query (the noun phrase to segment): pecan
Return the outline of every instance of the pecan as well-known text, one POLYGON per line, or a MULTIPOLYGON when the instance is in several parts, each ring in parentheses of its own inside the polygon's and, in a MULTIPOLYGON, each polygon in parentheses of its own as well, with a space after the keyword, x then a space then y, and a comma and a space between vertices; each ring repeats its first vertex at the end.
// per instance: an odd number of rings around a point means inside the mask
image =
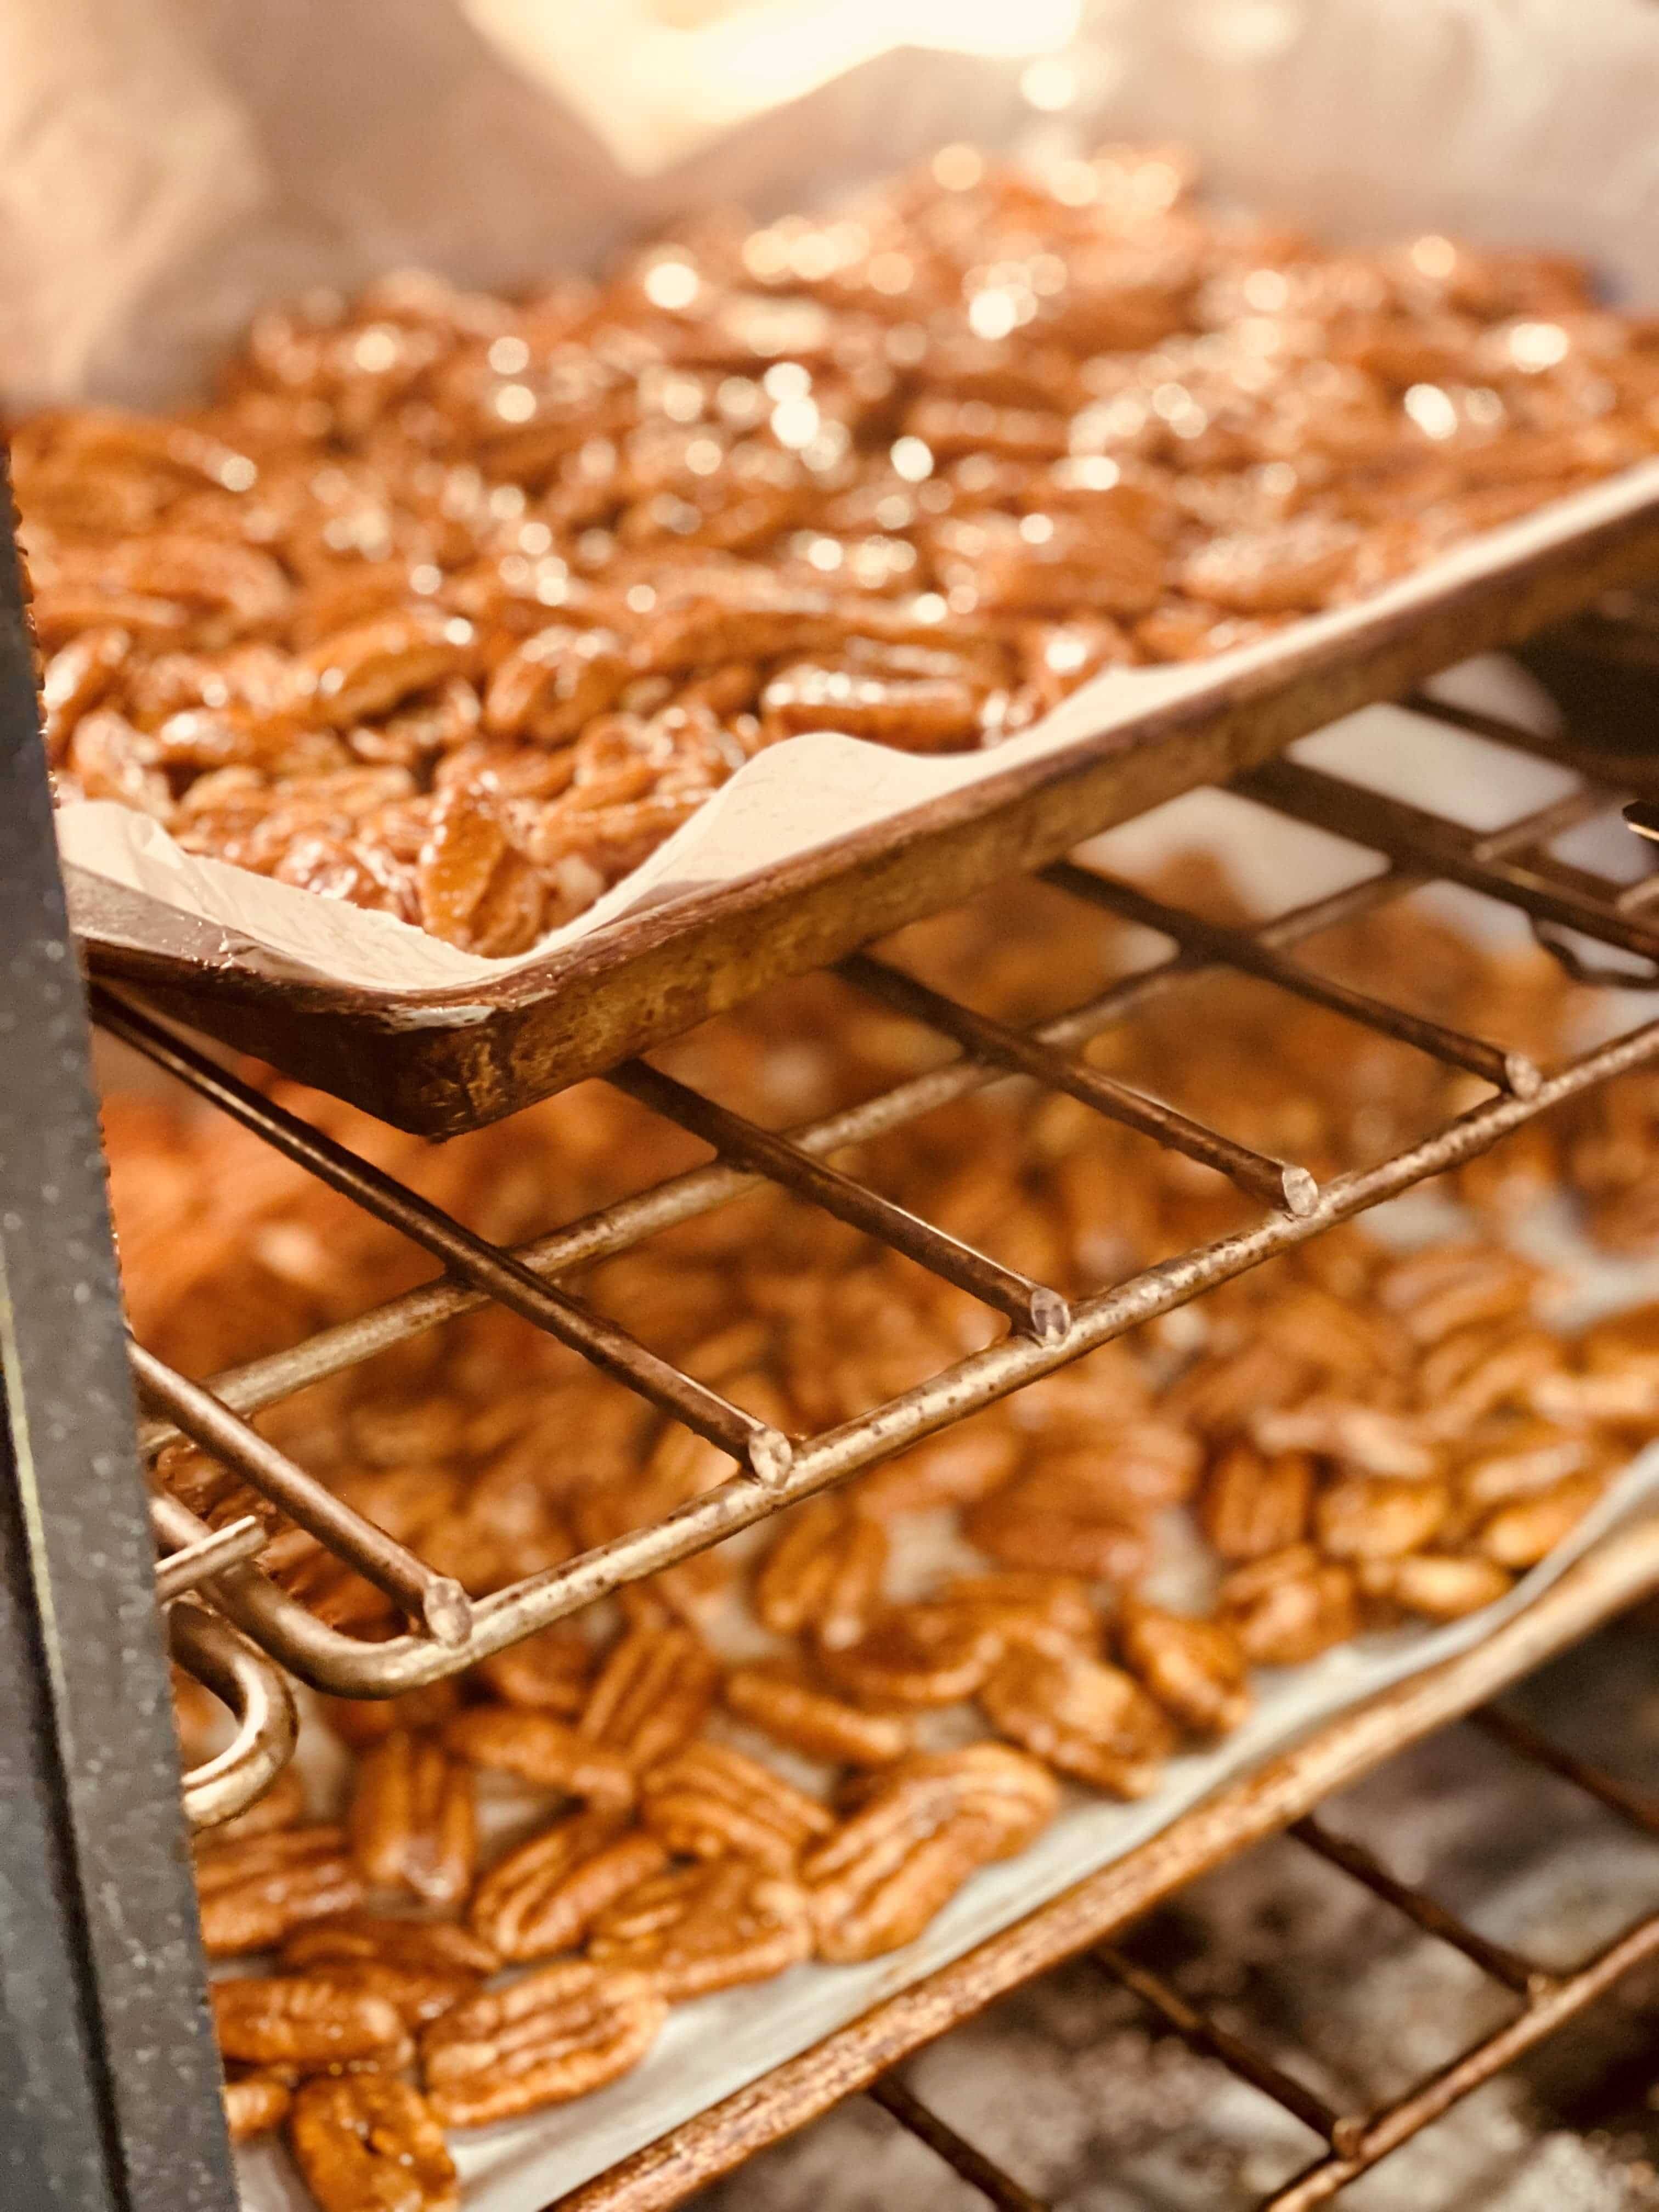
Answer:
POLYGON ((854 1493, 863 1512, 878 1516, 949 1504, 969 1504, 995 1490, 1013 1475, 1024 1449, 1022 1440, 1000 1407, 941 1431, 884 1463, 858 1481, 854 1493))
POLYGON ((1534 1565, 1559 1544, 1597 1502, 1605 1486, 1600 1474, 1589 1474, 1568 1477, 1498 1508, 1481 1525, 1473 1542, 1477 1552, 1505 1569, 1520 1571, 1534 1565))
POLYGON ((1497 1504, 1553 1486, 1565 1480, 1604 1470, 1610 1457, 1606 1446, 1593 1436, 1537 1418, 1495 1423, 1474 1438, 1456 1476, 1461 1497, 1476 1508, 1497 1504))
POLYGON ((349 1990, 368 1992, 384 1998, 392 2005, 407 2028, 416 2031, 478 1990, 481 1978, 476 1973, 398 1965, 387 1961, 360 1960, 323 1963, 313 1968, 314 1978, 326 1980, 349 1990))
POLYGON ((667 2002, 644 1977, 582 1960, 567 1960, 536 1970, 503 1990, 483 1994, 434 2021, 421 2040, 429 2106, 443 2127, 483 2125, 580 2097, 622 2076, 646 2056, 666 2017, 667 2002))
POLYGON ((980 1704, 996 1729, 1062 1772, 1121 1797, 1140 1796, 1156 1785, 1161 1762, 1174 1749, 1175 1735, 1164 1714, 1127 1673, 1077 1651, 1058 1654, 1020 1646, 1006 1652, 977 1692, 980 1704))
POLYGON ((783 1746, 827 1763, 867 1766, 886 1765, 911 1748, 912 1731, 908 1723, 898 1717, 866 1711, 811 1684, 799 1671, 782 1662, 764 1662, 730 1669, 722 1686, 725 1703, 734 1715, 783 1746))
POLYGON ((443 1745, 458 1758, 480 1766, 509 1772, 538 1787, 586 1801, 596 1807, 624 1808, 632 1802, 635 1788, 634 1768, 617 1752, 546 1713, 503 1707, 483 1706, 459 1712, 446 1725, 443 1745))
POLYGON ((1565 1365, 1565 1350, 1559 1340, 1540 1328, 1503 1324, 1494 1328, 1479 1326, 1444 1337, 1425 1355, 1414 1378, 1425 1425, 1438 1437, 1456 1439, 1500 1407, 1526 1408, 1537 1403, 1565 1365))
POLYGON ((834 1818, 818 1801, 788 1783, 775 1771, 726 1746, 696 1741, 647 1773, 641 1784, 641 1820, 674 1855, 703 1859, 732 1856, 749 1859, 775 1874, 792 1872, 804 1847, 833 1831, 834 1818))
POLYGON ((1507 1248, 1489 1243, 1433 1246, 1389 1267, 1381 1277, 1377 1292, 1385 1309, 1397 1315, 1419 1343, 1433 1346, 1455 1331, 1525 1316, 1541 1279, 1540 1269, 1507 1248))
POLYGON ((728 1987, 769 1978, 811 1956, 814 1936, 805 1893, 794 1881, 739 1860, 715 1860, 707 1863, 678 1868, 651 1876, 600 1914, 589 1937, 589 1954, 598 1964, 636 1971, 672 2004, 728 1987))
POLYGON ((482 1661, 475 1672, 495 1696, 511 1705, 547 1711, 569 1720, 580 1715, 588 1693, 592 1654, 587 1638, 580 1628, 561 1621, 482 1661))
POLYGON ((607 1810, 586 1813, 566 1819, 509 1852, 482 1881, 471 1905, 471 1925, 505 1960, 516 1961, 544 1958, 575 1948, 598 1911, 665 1863, 666 1853, 656 1837, 623 1829, 621 1816, 607 1810))
POLYGON ((1120 1609, 1115 1632, 1124 1662, 1157 1701, 1179 1722, 1196 1733, 1222 1735, 1238 1726, 1251 1705, 1246 1656, 1234 1632, 1223 1621, 1178 1615, 1127 1598, 1120 1609))
POLYGON ((285 1967, 326 1969, 336 1964, 372 1964, 394 1966, 420 1975, 487 1977, 497 1969, 501 1960, 493 1948, 476 1934, 453 1923, 379 1916, 355 1911, 314 1922, 294 1931, 283 1945, 282 1959, 285 1967))
POLYGON ((822 1652, 819 1661, 831 1682, 861 1705, 917 1709, 952 1704, 974 1694, 1002 1647, 1000 1628, 969 1610, 936 1601, 923 1601, 890 1609, 857 1644, 822 1652))
POLYGON ((1002 1745, 978 1744, 955 1753, 911 1755, 877 1777, 865 1802, 840 1830, 804 1859, 800 1875, 808 1891, 819 1958, 836 1963, 856 1962, 900 1948, 918 1935, 981 1864, 1016 1854, 1042 1831, 1058 1807, 1058 1790, 1050 1774, 1037 1762, 1002 1745))
POLYGON ((1093 1648, 1099 1640, 1100 1620, 1084 1582, 1066 1575, 1013 1571, 956 1577, 942 1588, 935 1602, 996 1633, 1002 1645, 1027 1643, 1060 1651, 1075 1647, 1093 1648))
POLYGON ((471 1773, 433 1740, 398 1731, 365 1753, 358 1767, 349 1820, 354 1856, 366 1880, 377 1887, 406 1889, 432 1905, 457 1905, 471 1889, 477 1850, 471 1773))
POLYGON ((1248 1660, 1261 1665, 1301 1664, 1356 1634, 1358 1626, 1354 1575, 1343 1563, 1322 1560, 1310 1546, 1300 1544, 1250 1561, 1225 1577, 1218 1594, 1219 1614, 1236 1634, 1248 1660))
POLYGON ((1304 1453, 1291 1451, 1267 1455, 1255 1444, 1240 1438, 1218 1455, 1207 1476, 1200 1512, 1204 1532, 1223 1559, 1249 1560, 1280 1551, 1300 1541, 1307 1531, 1314 1488, 1314 1464, 1304 1453))
POLYGON ((1390 1601, 1404 1610, 1439 1620, 1450 1620, 1482 1609, 1506 1594, 1513 1579, 1504 1568, 1490 1559, 1444 1554, 1417 1553, 1397 1559, 1361 1562, 1358 1577, 1367 1596, 1390 1601))
POLYGON ((319 1826, 275 1832, 200 1850, 194 1864, 204 1942, 210 1958, 228 1957, 271 1948, 302 1923, 353 1908, 362 1902, 364 1886, 349 1856, 343 1832, 336 1826, 319 1826))
POLYGON ((446 1680, 387 1699, 323 1698, 318 1703, 330 1729, 353 1749, 361 1749, 400 1729, 416 1732, 440 1729, 459 1705, 459 1693, 454 1680, 446 1680))
POLYGON ((224 2103, 228 2129, 232 2144, 240 2144, 276 2129, 287 2116, 293 2094, 287 2083, 271 2075, 247 2074, 225 2081, 224 2103))
POLYGON ((881 1524, 836 1498, 814 1498, 795 1510, 763 1561, 754 1584, 754 1608, 763 1625, 778 1635, 791 1636, 811 1630, 821 1644, 832 1648, 857 1641, 878 1600, 887 1559, 887 1540, 881 1524))
POLYGON ((1447 1517, 1451 1498, 1446 1484, 1437 1480, 1415 1481, 1380 1474, 1352 1474, 1334 1480, 1319 1496, 1315 1514, 1316 1543, 1328 1557, 1341 1559, 1397 1556, 1425 1547, 1434 1538, 1447 1517))
POLYGON ((1326 604, 1332 591, 1346 575, 1359 544, 1359 534, 1355 529, 1309 516, 1271 528, 1213 538, 1186 560, 1179 573, 1180 588, 1192 598, 1233 612, 1251 615, 1305 610, 1326 604))
POLYGON ((407 2083, 382 2076, 362 2076, 307 2082, 296 2095, 289 2130, 289 2141, 302 2176, 323 2212, 458 2212, 460 2197, 459 2177, 428 2101, 407 2083))
POLYGON ((1133 1581, 1146 1567, 1150 1548, 1143 1510, 1114 1485, 1099 1481, 1086 1456, 1079 1455, 1042 1466, 1021 1476, 969 1509, 963 1519, 963 1533, 975 1547, 1007 1567, 1123 1583, 1133 1581))
POLYGON ((248 1978, 216 1982, 210 1991, 216 2035, 226 2061, 260 2068, 276 2068, 302 2075, 362 2067, 393 2071, 408 2063, 413 2051, 398 2011, 385 1996, 367 1990, 354 1990, 319 1975, 282 1978, 248 1978))
POLYGON ((1250 1424, 1251 1435, 1260 1449, 1271 1456, 1288 1452, 1310 1453, 1366 1474, 1413 1479, 1427 1477, 1436 1471, 1440 1455, 1417 1418, 1344 1399, 1321 1396, 1291 1407, 1261 1413, 1250 1424))
POLYGON ((608 1656, 578 1723, 581 1735, 594 1745, 597 1755, 617 1755, 636 1769, 652 1765, 698 1733, 717 1695, 720 1670, 696 1634, 687 1627, 641 1626, 630 1631, 608 1656))

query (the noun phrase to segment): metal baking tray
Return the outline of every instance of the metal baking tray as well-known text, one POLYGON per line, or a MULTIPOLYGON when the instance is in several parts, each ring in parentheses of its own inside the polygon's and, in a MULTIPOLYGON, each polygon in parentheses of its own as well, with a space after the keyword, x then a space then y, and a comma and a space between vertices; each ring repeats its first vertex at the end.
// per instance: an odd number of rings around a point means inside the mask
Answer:
POLYGON ((263 974, 218 928, 77 869, 69 870, 71 915, 93 971, 137 988, 160 1010, 405 1129, 439 1138, 483 1125, 692 1026, 778 979, 811 969, 1006 878, 1048 865, 1090 836, 1201 784, 1223 781, 1339 716, 1406 690, 1473 653, 1513 644, 1592 605, 1610 589, 1659 578, 1659 463, 1647 464, 1479 538, 1364 604, 1288 627, 1264 642, 1202 664, 1126 673, 1120 710, 1061 750, 1024 758, 1016 739, 1006 768, 776 866, 628 915, 566 947, 475 984, 399 992, 263 974))

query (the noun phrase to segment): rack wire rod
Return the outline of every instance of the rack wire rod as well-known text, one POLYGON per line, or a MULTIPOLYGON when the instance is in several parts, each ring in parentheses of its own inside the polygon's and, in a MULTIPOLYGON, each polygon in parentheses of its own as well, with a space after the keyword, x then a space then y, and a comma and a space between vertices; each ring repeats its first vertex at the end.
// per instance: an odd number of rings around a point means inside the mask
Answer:
POLYGON ((1060 1294, 995 1261, 812 1157, 796 1145, 718 1104, 641 1060, 614 1069, 605 1079, 648 1109, 708 1143, 728 1163, 773 1181, 901 1253, 1009 1317, 1021 1331, 1040 1343, 1055 1342, 1070 1325, 1070 1308, 1060 1294))
POLYGON ((436 1574, 380 1528, 356 1512, 240 1419, 201 1385, 191 1382, 131 1340, 130 1356, 137 1382, 201 1449, 228 1465, 394 1601, 441 1644, 453 1650, 465 1644, 472 1626, 472 1602, 454 1578, 436 1574))
POLYGON ((1514 1952, 1482 1936, 1430 1896, 1390 1874, 1367 1848, 1355 1840, 1330 1831, 1311 1815, 1291 1825, 1287 1832, 1310 1850, 1356 1881, 1428 1933, 1461 1953, 1490 1977, 1523 1997, 1535 1996, 1549 1986, 1553 1977, 1514 1952))
POLYGON ((1060 863, 1044 872, 1046 881, 1130 921, 1157 931, 1208 962, 1248 973, 1389 1037, 1415 1047, 1444 1064, 1460 1067, 1521 1098, 1534 1096, 1541 1079, 1540 1071, 1528 1057, 1461 1031, 1300 967, 1270 949, 1251 931, 1214 924, 1152 897, 1127 883, 1070 863, 1060 863))
POLYGON ((1634 1826, 1652 1835, 1659 1836, 1659 1802, 1632 1790, 1553 1741, 1527 1723, 1497 1706, 1486 1706, 1467 1717, 1474 1725, 1523 1759, 1540 1765, 1584 1792, 1634 1826))
POLYGON ((1641 1922, 1577 1972, 1555 1980, 1509 2023, 1434 2074, 1419 2087, 1366 2118, 1350 2146, 1319 2160, 1263 2203, 1260 2212, 1304 2212, 1325 2202, 1472 2092, 1542 2042, 1635 1967, 1659 1953, 1659 1913, 1641 1922))
POLYGON ((1069 1058, 1033 1036, 966 1007, 905 973, 866 954, 855 954, 840 963, 838 972, 848 981, 902 1013, 951 1037, 968 1052, 1069 1096, 1164 1146, 1220 1172, 1247 1194, 1299 1218, 1311 1212, 1318 1200, 1318 1186, 1306 1169, 1264 1156, 1094 1067, 1069 1058))
POLYGON ((1042 2203, 927 2106, 896 2078, 889 2075, 872 2083, 866 2094, 1001 2212, 1048 2212, 1042 2203))
POLYGON ((252 1559, 268 1540, 266 1533, 256 1517, 248 1515, 219 1529, 208 1529, 202 1538, 160 1559, 155 1573, 157 1603, 166 1604, 206 1583, 227 1569, 252 1559))
POLYGON ((1358 2139, 1361 2122, 1335 2112, 1325 2101, 1249 2044, 1196 2008, 1161 1977, 1137 1964, 1113 1945, 1099 1945, 1089 1954, 1092 1962, 1110 1978, 1127 1987, 1188 2045, 1213 2057, 1345 2154, 1358 2139))
POLYGON ((101 987, 93 986, 89 1001, 97 1023, 334 1189, 432 1254, 450 1273, 581 1353, 594 1364, 727 1452, 763 1483, 776 1482, 788 1469, 793 1451, 788 1438, 648 1351, 617 1324, 548 1284, 512 1254, 474 1234, 437 1206, 220 1067, 216 1063, 101 987))

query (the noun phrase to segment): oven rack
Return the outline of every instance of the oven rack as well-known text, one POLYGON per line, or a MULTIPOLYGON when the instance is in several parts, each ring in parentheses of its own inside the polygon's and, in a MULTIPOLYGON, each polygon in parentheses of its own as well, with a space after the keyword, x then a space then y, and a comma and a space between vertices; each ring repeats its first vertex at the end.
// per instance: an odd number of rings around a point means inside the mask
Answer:
MULTIPOLYGON (((792 1133, 765 1129, 641 1060, 612 1069, 609 1081, 715 1151, 715 1160, 513 1249, 493 1244, 101 984, 91 988, 97 1024, 441 1262, 434 1279, 289 1348, 198 1382, 132 1345, 134 1379, 153 1413, 140 1432, 149 1458, 184 1434, 394 1600, 407 1632, 373 1644, 327 1625, 247 1559, 201 1569, 212 1603, 282 1665, 325 1693, 384 1697, 440 1680, 640 1577, 653 1573, 845 1479, 1271 1257, 1480 1153, 1515 1127, 1597 1083, 1659 1059, 1659 1021, 1644 1022, 1547 1071, 1502 1040, 1471 1035, 1315 973, 1293 957, 1304 939, 1432 883, 1455 883, 1519 911, 1580 976, 1630 984, 1659 976, 1659 875, 1622 884, 1558 857, 1550 845, 1653 781, 1643 768, 1613 782, 1571 744, 1417 694, 1408 703, 1431 724, 1575 768, 1571 789, 1498 829, 1480 832, 1291 757, 1270 761, 1227 787, 1283 817, 1333 830, 1375 856, 1376 872, 1250 929, 1223 928, 1074 860, 1044 870, 1042 879, 1070 899, 1160 933, 1174 949, 1074 1009, 1026 1030, 988 1018, 872 954, 854 954, 835 970, 854 988, 958 1047, 957 1058, 792 1133), (731 1455, 731 1476, 655 1522, 477 1601, 349 1507, 259 1433, 252 1418, 298 1390, 492 1300, 508 1307, 731 1455), (738 1197, 764 1181, 817 1205, 1006 1316, 1009 1333, 915 1387, 818 1435, 791 1440, 661 1358, 562 1286, 571 1272, 738 1197), (1217 1170, 1266 1210, 1249 1226, 1156 1263, 1075 1304, 941 1232, 832 1165, 835 1155, 970 1092, 1013 1079, 1064 1093, 1164 1146, 1217 1170), (1489 1095, 1392 1157, 1318 1184, 1305 1165, 1255 1152, 1093 1066, 1082 1048, 1138 1007, 1215 969, 1264 979, 1490 1085, 1489 1095)), ((156 1499, 168 1540, 199 1552, 209 1534, 173 1500, 156 1499)))

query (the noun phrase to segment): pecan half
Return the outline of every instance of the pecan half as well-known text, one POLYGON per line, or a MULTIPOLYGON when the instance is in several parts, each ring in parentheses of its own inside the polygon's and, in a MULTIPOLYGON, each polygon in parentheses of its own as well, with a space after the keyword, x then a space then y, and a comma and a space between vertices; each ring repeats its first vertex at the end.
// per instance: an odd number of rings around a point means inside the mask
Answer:
POLYGON ((283 1965, 301 1968, 340 1963, 374 1963, 391 1965, 418 1972, 488 1977, 501 1965, 500 1956, 479 1936, 451 1922, 392 1917, 354 1911, 313 1923, 291 1933, 282 1948, 283 1965))
POLYGON ((580 1814, 531 1838, 507 1855, 481 1881, 470 1910, 473 1927, 506 1961, 546 1958, 575 1948, 598 1911, 666 1863, 665 1847, 654 1836, 622 1827, 622 1816, 608 1811, 580 1814))
POLYGON ((359 2067, 392 2070, 408 2063, 414 2051, 398 2010, 385 1996, 367 1990, 352 1990, 319 1975, 236 1978, 216 1983, 210 1990, 216 2035, 226 2061, 258 2068, 274 2068, 304 2075, 359 2067))
POLYGON ((630 1631, 608 1656, 578 1724, 582 1737, 637 1769, 653 1765, 699 1733, 719 1690, 720 1668, 700 1638, 689 1627, 643 1626, 630 1631))
POLYGON ((475 1671, 498 1698, 511 1705, 546 1711, 570 1720, 579 1716, 587 1698, 592 1663, 592 1649, 584 1632, 566 1622, 556 1623, 481 1662, 475 1671))
POLYGON ((1493 1512, 1480 1528, 1474 1540, 1476 1551, 1504 1569, 1520 1571, 1534 1565, 1563 1540, 1600 1499, 1604 1486, 1601 1477, 1594 1474, 1570 1476, 1528 1497, 1517 1498, 1493 1512))
POLYGON ((250 1838, 294 1827, 304 1820, 308 1803, 303 1778, 295 1765, 286 1766, 264 1794, 235 1816, 211 1830, 211 1847, 217 1848, 250 1838))
POLYGON ((794 1881, 739 1860, 715 1860, 652 1875, 600 1914, 589 1937, 589 1954, 598 1964, 637 1971, 670 2002, 682 2002, 725 1988, 769 1978, 811 1956, 814 1936, 805 1893, 794 1881))
POLYGON ((344 1832, 335 1826, 320 1825, 276 1832, 202 1849, 196 1857, 195 1871, 204 1948, 210 1958, 230 1957, 271 1948, 301 1923, 356 1907, 362 1902, 363 1883, 347 1850, 344 1832))
POLYGON ((813 1498, 795 1510, 761 1565, 754 1587, 754 1608, 763 1625, 778 1635, 792 1636, 811 1631, 821 1644, 833 1649, 857 1641, 878 1600, 889 1546, 883 1525, 837 1498, 813 1498))
POLYGON ((1240 1566, 1224 1580, 1218 1595, 1220 1616, 1233 1629, 1249 1660, 1259 1665, 1299 1664, 1352 1638, 1359 1627, 1353 1574, 1345 1565, 1321 1559, 1310 1546, 1296 1545, 1240 1566))
POLYGON ((969 1612, 939 1601, 921 1601, 889 1610, 856 1644, 820 1653, 820 1663, 831 1682, 862 1705, 918 1709, 951 1704, 972 1695, 995 1660, 1003 1642, 999 1628, 969 1612))
POLYGON ((223 2095, 228 2129, 232 2144, 246 2142, 279 2126, 288 2112, 293 2095, 287 2083, 270 2075, 250 2074, 226 2081, 223 2095))
POLYGON ((963 1532, 976 1548, 1007 1567, 1121 1583, 1133 1582, 1145 1569, 1150 1552, 1144 1510, 1121 1486, 1101 1480, 1085 1453, 1044 1462, 975 1504, 963 1516, 963 1532))
POLYGON ((1003 1745, 977 1744, 955 1753, 912 1755, 874 1778, 864 1802, 838 1832, 804 1859, 800 1876, 807 1887, 819 1958, 836 1963, 856 1962, 899 1948, 915 1938, 979 1866, 1020 1851, 1046 1826, 1059 1805, 1058 1788, 1045 1766, 1003 1745))
POLYGON ((459 2127, 483 2125, 580 2097, 622 2076, 646 2056, 666 2017, 667 2002, 643 1976, 583 1960, 566 1960, 533 1972, 503 1990, 485 1993, 435 2021, 422 2039, 422 2051, 429 2103, 441 2125, 459 2127))
POLYGON ((391 2077, 359 2075, 349 2079, 307 2082, 296 2096, 289 2129, 289 2141, 303 2178, 323 2212, 456 2212, 460 2202, 459 2181, 440 2126, 428 2101, 410 2085, 391 2077))
POLYGON ((1119 1647, 1125 1662, 1159 1705, 1187 1727, 1198 1734, 1223 1735, 1238 1726, 1251 1705, 1246 1656, 1234 1632, 1221 1621, 1176 1614, 1132 1600, 1125 1600, 1116 1624, 1119 1647))
POLYGON ((631 1802, 635 1789, 633 1767, 618 1753, 546 1713, 488 1705, 462 1711, 446 1726, 444 1747, 459 1758, 477 1765, 512 1773, 539 1787, 604 1807, 623 1808, 631 1802))
POLYGON ((868 1712, 813 1685, 787 1662, 773 1662, 732 1668, 723 1683, 723 1700, 732 1713, 778 1743, 819 1761, 857 1766, 877 1766, 890 1763, 911 1749, 911 1724, 897 1717, 868 1712))
POLYGON ((1436 1473, 1441 1455, 1419 1418, 1350 1399, 1322 1395, 1286 1407, 1262 1412, 1249 1423, 1252 1437, 1260 1448, 1269 1455, 1294 1452, 1310 1453, 1364 1473, 1421 1480, 1436 1473))
POLYGON ((1219 1453, 1207 1476, 1200 1511, 1202 1530, 1223 1559, 1240 1561, 1260 1558, 1299 1542, 1306 1534, 1314 1488, 1312 1460, 1298 1450, 1267 1455, 1255 1443, 1240 1438, 1219 1453))
POLYGON ((804 1847, 832 1832, 836 1822, 825 1806, 763 1764, 726 1746, 696 1741, 647 1773, 641 1781, 640 1814, 642 1825, 675 1855, 702 1859, 732 1856, 751 1860, 775 1874, 792 1872, 804 1847))
POLYGON ((1001 1658, 977 1693, 980 1705, 998 1729, 1061 1771, 1120 1797, 1139 1797, 1156 1785, 1162 1761, 1175 1747, 1175 1733, 1164 1715, 1127 1673, 1079 1652, 1053 1653, 1027 1647, 1012 1648, 1001 1658))
POLYGON ((1398 1316, 1414 1339, 1425 1345, 1435 1345, 1455 1331, 1525 1315, 1543 1278, 1535 1266, 1506 1247, 1488 1243, 1433 1246, 1393 1264, 1382 1274, 1376 1292, 1385 1310, 1398 1316))
POLYGON ((1331 1558, 1345 1559, 1396 1556, 1422 1548, 1434 1538, 1447 1518, 1451 1497, 1446 1484, 1437 1480, 1413 1480, 1377 1474, 1353 1474, 1342 1477, 1327 1486, 1316 1503, 1316 1537, 1320 1548, 1331 1558))
POLYGON ((434 1740, 398 1731, 367 1752, 359 1763, 349 1820, 354 1856, 367 1881, 378 1887, 405 1889, 433 1905, 454 1905, 464 1900, 472 1887, 477 1857, 476 1819, 471 1772, 434 1740))
POLYGON ((1433 1620, 1450 1620, 1481 1609, 1506 1595, 1513 1577, 1495 1562, 1485 1559, 1443 1554, 1418 1553, 1398 1559, 1370 1560, 1360 1563, 1359 1581, 1366 1595, 1433 1620))

